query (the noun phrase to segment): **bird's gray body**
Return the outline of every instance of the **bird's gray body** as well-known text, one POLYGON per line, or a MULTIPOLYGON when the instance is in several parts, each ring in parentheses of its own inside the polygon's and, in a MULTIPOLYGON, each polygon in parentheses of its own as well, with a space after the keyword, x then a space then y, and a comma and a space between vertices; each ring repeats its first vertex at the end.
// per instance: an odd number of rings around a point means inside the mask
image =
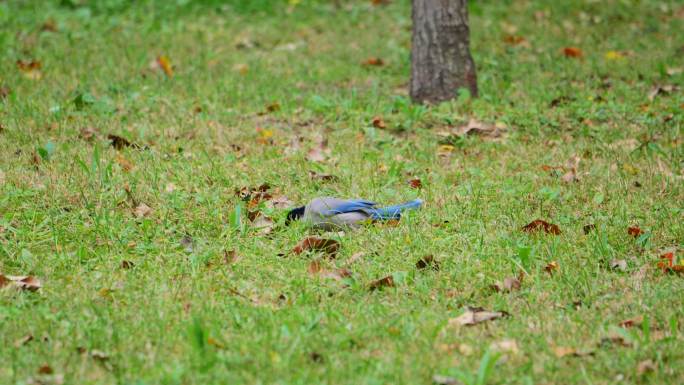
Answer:
POLYGON ((350 201, 331 197, 314 198, 310 203, 305 206, 304 214, 302 219, 311 224, 312 227, 328 231, 348 227, 357 227, 371 219, 371 214, 363 210, 341 213, 333 215, 324 215, 326 211, 334 210, 350 201))

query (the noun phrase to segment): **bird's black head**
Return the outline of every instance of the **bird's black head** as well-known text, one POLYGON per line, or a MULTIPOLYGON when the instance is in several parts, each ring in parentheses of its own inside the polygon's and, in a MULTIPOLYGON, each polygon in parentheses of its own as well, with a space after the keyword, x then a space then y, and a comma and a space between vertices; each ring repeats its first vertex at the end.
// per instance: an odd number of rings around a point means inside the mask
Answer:
POLYGON ((305 211, 305 206, 301 206, 293 209, 288 212, 285 224, 288 225, 292 221, 297 220, 303 216, 305 211))

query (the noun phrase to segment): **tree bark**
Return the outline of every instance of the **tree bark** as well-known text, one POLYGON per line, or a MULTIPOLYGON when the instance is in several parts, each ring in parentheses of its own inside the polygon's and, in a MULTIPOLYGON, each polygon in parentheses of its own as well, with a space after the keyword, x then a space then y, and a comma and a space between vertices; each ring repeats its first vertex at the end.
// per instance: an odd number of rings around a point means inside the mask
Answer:
POLYGON ((413 0, 412 12, 413 28, 411 58, 411 71, 410 94, 413 101, 419 103, 436 103, 448 100, 455 97, 459 88, 467 88, 473 97, 478 95, 475 65, 470 53, 469 42, 469 30, 467 6, 467 0, 413 0))

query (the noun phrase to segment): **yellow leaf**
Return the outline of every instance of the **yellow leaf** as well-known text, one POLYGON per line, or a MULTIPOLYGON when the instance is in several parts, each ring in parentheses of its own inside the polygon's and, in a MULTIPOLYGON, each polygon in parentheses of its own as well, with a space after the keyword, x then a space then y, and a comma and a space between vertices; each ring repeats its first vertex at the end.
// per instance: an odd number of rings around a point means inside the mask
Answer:
POLYGON ((170 61, 167 56, 161 55, 157 57, 157 62, 159 66, 168 77, 172 77, 173 75, 173 71, 172 66, 170 61))
POLYGON ((624 56, 621 52, 617 51, 609 51, 605 53, 605 58, 608 60, 615 60, 622 59, 624 56))

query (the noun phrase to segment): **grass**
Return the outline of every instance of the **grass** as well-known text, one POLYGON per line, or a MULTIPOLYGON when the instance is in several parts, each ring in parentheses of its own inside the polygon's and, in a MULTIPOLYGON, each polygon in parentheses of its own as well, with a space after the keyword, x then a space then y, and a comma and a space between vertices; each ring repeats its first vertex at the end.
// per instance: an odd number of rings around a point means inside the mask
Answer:
POLYGON ((683 97, 680 90, 647 98, 653 85, 682 84, 684 60, 682 8, 674 1, 543 2, 539 1, 473 2, 471 6, 472 50, 477 64, 481 96, 428 107, 410 105, 405 92, 409 74, 410 6, 401 0, 379 7, 355 0, 338 9, 328 3, 260 3, 266 12, 236 1, 223 6, 185 1, 165 5, 155 2, 48 2, 11 0, 0 4, 0 86, 10 90, 0 107, 0 272, 11 275, 35 274, 44 285, 37 293, 0 290, 0 384, 24 384, 33 381, 96 384, 276 383, 281 384, 430 384, 434 375, 456 377, 472 384, 538 384, 683 383, 682 276, 663 273, 655 266, 661 253, 669 250, 682 257, 684 188, 683 97), (312 232, 301 225, 283 227, 285 210, 261 208, 278 223, 268 236, 251 227, 235 189, 264 183, 298 204, 317 196, 361 197, 391 203, 422 197, 427 205, 394 227, 371 227, 342 234, 325 234, 342 242, 339 256, 325 267, 343 266, 355 252, 366 255, 350 266, 352 277, 340 282, 310 275, 306 269, 314 255, 289 253, 297 242, 312 232), (440 132, 472 118, 510 127, 500 141, 469 136, 440 151, 440 132), (447 326, 469 306, 506 311, 511 316, 470 327, 447 326), (541 167, 563 165, 574 155, 581 157, 579 182, 563 183, 562 172, 541 167), (559 225, 561 235, 526 234, 520 228, 538 217, 559 225), (518 292, 494 292, 489 286, 522 270, 528 271, 518 292), (311 163, 305 155, 321 136, 329 139, 330 159, 311 163), (440 271, 416 270, 415 262, 430 253, 441 263, 440 271), (145 148, 113 149, 106 135, 119 135, 145 148), (149 66, 161 54, 173 64, 173 77, 149 66), (396 286, 369 292, 371 281, 393 274, 396 286), (16 60, 40 60, 40 73, 19 71, 16 60), (642 327, 619 328, 621 320, 645 316, 642 327), (142 202, 152 209, 148 217, 136 218, 133 207, 142 202), (337 175, 335 182, 310 179, 309 171, 337 175), (593 355, 556 357, 559 346, 593 355), (582 58, 565 58, 563 47, 580 47, 582 58), (630 346, 600 341, 617 332, 630 346), (370 56, 383 59, 385 66, 361 66, 370 56), (240 260, 229 265, 223 259, 228 250, 235 250, 240 260), (495 348, 504 340, 514 340, 518 351, 495 348), (625 272, 609 268, 615 259, 627 260, 625 272), (630 225, 645 231, 637 240, 627 234, 630 225), (381 116, 388 128, 373 128, 373 116, 381 116), (412 189, 406 180, 419 177, 424 188, 412 189), (654 370, 640 373, 638 366, 652 359, 654 370), (17 347, 14 342, 30 334, 34 340, 17 347), (522 36, 521 44, 506 43, 506 36, 522 36), (37 373, 45 363, 55 372, 51 375, 37 373), (560 267, 550 275, 544 268, 553 261, 560 267), (87 127, 96 132, 88 141, 81 136, 87 127), (585 235, 582 226, 592 223, 597 228, 585 235))

